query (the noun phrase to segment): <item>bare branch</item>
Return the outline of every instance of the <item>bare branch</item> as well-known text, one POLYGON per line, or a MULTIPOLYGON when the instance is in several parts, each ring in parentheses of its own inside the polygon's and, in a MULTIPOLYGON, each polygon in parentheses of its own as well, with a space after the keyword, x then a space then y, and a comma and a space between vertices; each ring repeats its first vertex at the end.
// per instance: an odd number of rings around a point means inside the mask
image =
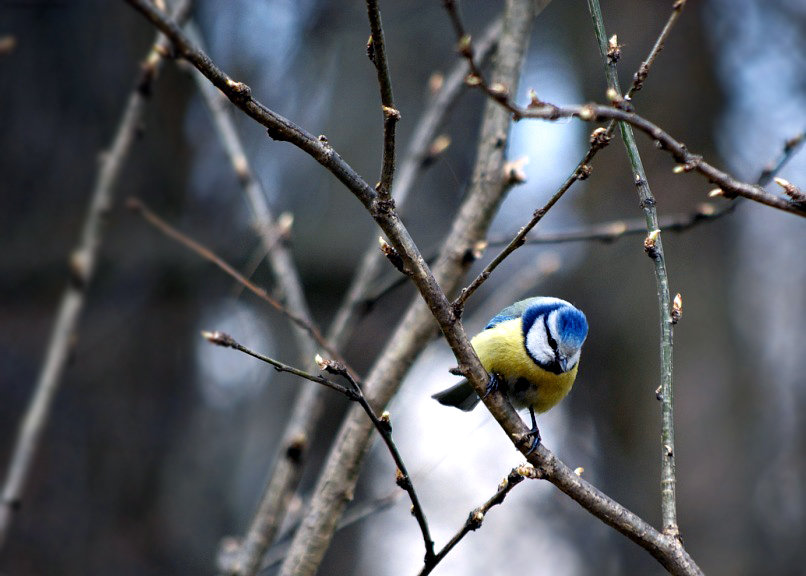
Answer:
MULTIPOLYGON (((444 243, 442 254, 434 266, 434 275, 422 282, 416 274, 412 276, 427 306, 421 301, 415 301, 404 316, 366 380, 366 393, 376 404, 385 404, 397 390, 410 364, 435 333, 433 319, 436 319, 452 346, 464 341, 464 359, 476 366, 480 388, 487 374, 479 363, 442 290, 454 291, 469 264, 465 256, 486 234, 490 220, 501 199, 506 186, 503 176, 504 157, 501 136, 507 137, 510 121, 506 111, 490 103, 485 107, 475 169, 467 196, 444 243)), ((341 514, 355 485, 362 460, 370 440, 372 428, 367 425, 362 413, 351 410, 341 428, 336 443, 329 456, 305 518, 295 537, 288 555, 281 569, 281 574, 311 575, 321 562, 341 514)), ((516 86, 533 15, 534 2, 509 0, 495 63, 497 77, 516 86)), ((408 248, 406 243, 401 243, 397 234, 390 234, 385 230, 387 239, 405 260, 408 248)), ((407 261, 407 266, 424 267, 425 263, 418 251, 416 260, 407 261)))
POLYGON ((259 298, 266 302, 313 338, 324 350, 341 360, 340 355, 321 334, 317 326, 293 312, 274 298, 263 288, 253 283, 220 257, 209 249, 172 226, 161 218, 137 198, 128 198, 127 207, 131 210, 138 213, 150 224, 165 235, 179 243, 216 266, 259 298))
MULTIPOLYGON (((153 11, 140 0, 129 0, 175 40, 178 51, 199 67, 245 112, 271 128, 270 135, 291 141, 325 166, 363 202, 404 261, 428 308, 416 302, 406 315, 390 341, 389 346, 367 380, 367 394, 371 401, 383 405, 395 390, 413 355, 422 345, 423 335, 432 332, 431 317, 436 320, 474 389, 481 395, 486 389, 487 376, 438 282, 450 289, 466 265, 460 257, 484 235, 491 215, 500 200, 489 187, 480 186, 477 194, 470 196, 463 206, 446 243, 446 251, 435 266, 436 273, 432 275, 413 241, 393 209, 375 204, 376 195, 332 149, 253 100, 245 86, 232 81, 191 45, 180 31, 158 11, 153 11)), ((351 410, 341 430, 318 486, 306 519, 297 533, 281 573, 311 574, 317 568, 352 490, 372 432, 363 413, 351 410)), ((596 515, 626 534, 648 550, 675 574, 691 573, 691 560, 677 540, 668 538, 578 478, 542 446, 529 455, 529 461, 551 481, 596 515)), ((483 402, 512 439, 528 438, 528 428, 501 394, 489 394, 483 402)), ((529 25, 533 2, 509 0, 508 7, 519 11, 508 21, 517 30, 529 25)), ((499 49, 499 55, 516 53, 520 59, 525 41, 510 38, 506 49, 499 49)), ((505 23, 502 41, 507 37, 509 28, 505 23)), ((579 114, 582 107, 578 107, 570 116, 579 114)), ((526 452, 527 442, 518 444, 526 452)))
POLYGON ((446 0, 445 4, 459 36, 459 51, 467 59, 471 69, 468 84, 479 88, 495 101, 511 112, 515 120, 527 118, 555 121, 562 118, 576 118, 588 122, 600 122, 606 120, 613 120, 626 123, 651 137, 659 148, 671 154, 675 161, 684 166, 684 172, 698 172, 720 188, 720 196, 730 199, 740 196, 806 218, 806 207, 770 193, 758 186, 738 180, 708 163, 701 156, 690 153, 685 145, 650 121, 632 112, 628 101, 619 95, 619 100, 613 103, 615 107, 596 104, 557 106, 534 98, 528 106, 522 107, 515 103, 505 86, 488 83, 474 62, 470 38, 465 32, 457 11, 449 9, 455 5, 453 1, 446 0))
MULTIPOLYGON (((70 257, 70 280, 63 293, 43 365, 35 386, 34 393, 19 428, 3 486, 0 504, 0 550, 9 532, 14 513, 19 509, 31 467, 38 450, 42 435, 51 411, 52 403, 60 385, 66 364, 75 339, 86 298, 86 291, 94 276, 99 250, 103 239, 104 223, 114 200, 115 187, 132 145, 141 129, 144 110, 154 82, 163 63, 163 57, 170 43, 159 33, 143 61, 136 85, 129 97, 110 148, 102 157, 84 222, 81 237, 70 257)), ((186 18, 190 8, 190 0, 184 0, 175 7, 174 15, 180 22, 186 18)), ((6 41, 7 49, 13 49, 13 41, 6 41)))
POLYGON ((384 134, 383 143, 383 161, 380 181, 377 187, 379 195, 384 198, 390 198, 395 169, 395 127, 401 116, 394 103, 391 79, 387 60, 384 36, 380 12, 377 0, 367 0, 367 9, 371 32, 370 38, 367 45, 367 53, 370 59, 376 67, 381 98, 383 117, 384 134))
POLYGON ((212 332, 204 331, 201 335, 212 344, 235 349, 270 364, 278 371, 292 374, 327 387, 344 395, 351 401, 357 402, 381 436, 397 467, 396 484, 407 492, 412 502, 412 511, 421 529, 426 548, 425 559, 426 563, 432 562, 434 557, 434 544, 431 538, 425 514, 404 461, 393 439, 390 415, 386 411, 379 417, 363 393, 362 386, 351 374, 345 365, 340 362, 324 359, 317 355, 316 362, 321 370, 347 379, 351 386, 344 386, 323 376, 314 375, 254 351, 236 341, 233 337, 226 333, 218 331, 212 332))
MULTIPOLYGON (((592 132, 588 150, 564 183, 544 206, 534 212, 530 220, 507 245, 462 292, 454 302, 454 308, 460 311, 466 301, 490 275, 495 268, 513 252, 525 243, 525 237, 542 219, 545 215, 556 203, 577 181, 587 179, 592 171, 590 164, 599 151, 608 145, 616 122, 612 120, 606 129, 598 128, 592 132)), ((676 3, 670 17, 648 56, 635 76, 636 80, 625 98, 629 99, 632 93, 640 89, 647 77, 650 69, 677 19, 685 2, 676 3)), ((471 83, 484 84, 483 78, 475 65, 475 50, 468 35, 464 32, 464 26, 455 3, 451 1, 445 3, 460 42, 460 51, 476 74, 471 83)), ((531 95, 532 104, 541 104, 534 91, 531 95)), ((487 88, 488 94, 492 92, 487 88)))
MULTIPOLYGON (((428 156, 428 151, 440 125, 462 92, 468 67, 465 62, 459 61, 446 76, 440 90, 429 104, 418 122, 406 152, 393 188, 393 198, 398 207, 403 206, 428 156)), ((372 301, 371 288, 381 269, 382 261, 376 243, 372 242, 368 251, 364 254, 343 302, 336 313, 335 318, 328 333, 328 340, 339 346, 348 339, 358 319, 368 308, 368 302, 372 301)), ((485 61, 492 51, 501 32, 502 22, 498 18, 485 31, 476 49, 479 62, 485 61)))
MULTIPOLYGON (((672 302, 655 200, 650 188, 631 127, 620 121, 619 126, 633 174, 641 205, 644 211, 648 236, 644 242, 645 250, 653 261, 657 288, 660 330, 660 399, 662 403, 662 425, 661 494, 663 533, 679 539, 679 529, 676 513, 676 489, 673 406, 673 331, 672 302)), ((609 91, 617 96, 621 96, 616 67, 616 59, 609 56, 610 47, 606 36, 599 0, 587 0, 605 67, 609 91)))
POLYGON ((480 528, 485 517, 491 508, 502 503, 510 491, 527 477, 534 477, 534 468, 528 465, 513 468, 508 475, 499 485, 495 494, 480 506, 471 511, 462 527, 436 555, 430 563, 426 562, 419 575, 424 576, 430 573, 467 534, 480 528))
POLYGON ((638 71, 633 75, 633 82, 628 91, 624 97, 629 100, 635 92, 641 90, 646 79, 657 57, 663 49, 668 38, 682 11, 685 6, 687 0, 680 0, 674 2, 671 13, 659 36, 656 40, 648 56, 641 64, 638 71))

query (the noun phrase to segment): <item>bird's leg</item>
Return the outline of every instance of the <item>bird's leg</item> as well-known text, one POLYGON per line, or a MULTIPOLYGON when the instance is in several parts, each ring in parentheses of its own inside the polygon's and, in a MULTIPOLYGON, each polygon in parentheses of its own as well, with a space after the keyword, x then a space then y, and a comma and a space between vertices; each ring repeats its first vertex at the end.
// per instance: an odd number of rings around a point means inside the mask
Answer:
POLYGON ((487 386, 485 394, 480 398, 483 400, 490 394, 497 391, 499 389, 500 383, 498 376, 494 373, 490 373, 490 377, 487 386))
POLYGON ((530 449, 527 451, 526 456, 530 454, 539 446, 541 442, 541 438, 539 430, 537 424, 534 409, 532 406, 529 406, 529 412, 531 417, 532 427, 528 434, 528 435, 533 437, 532 443, 530 449))

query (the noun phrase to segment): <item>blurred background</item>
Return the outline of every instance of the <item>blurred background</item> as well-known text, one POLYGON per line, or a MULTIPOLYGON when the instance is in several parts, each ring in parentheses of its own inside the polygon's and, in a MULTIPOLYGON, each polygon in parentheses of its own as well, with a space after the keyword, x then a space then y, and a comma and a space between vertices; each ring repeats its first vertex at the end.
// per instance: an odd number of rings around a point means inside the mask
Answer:
MULTIPOLYGON (((229 331, 245 345, 299 365, 287 321, 210 265, 156 232, 123 206, 126 197, 139 196, 169 221, 244 270, 261 252, 246 203, 193 81, 169 62, 155 86, 140 138, 126 162, 73 354, 9 539, 0 554, 0 574, 211 574, 220 537, 243 533, 254 510, 300 382, 233 351, 212 348, 199 337, 200 329, 229 331)), ((726 218, 663 237, 672 290, 683 294, 684 316, 675 333, 675 383, 679 522, 687 548, 707 574, 801 574, 806 525, 805 411, 806 227, 803 219, 747 202, 726 218)), ((19 423, 33 392, 67 276, 67 256, 77 241, 102 152, 108 146, 155 32, 128 4, 95 0, 6 0, 0 3, 0 36, 14 36, 17 45, 0 59, 0 470, 4 475, 19 423)), ((653 267, 636 235, 616 242, 528 246, 518 251, 470 301, 465 327, 475 333, 498 309, 525 295, 546 294, 568 299, 585 311, 591 327, 576 387, 564 403, 540 420, 545 444, 602 490, 650 522, 659 526, 660 410, 658 401, 658 318, 653 267)), ((716 165, 749 182, 780 155, 784 142, 806 128, 806 5, 797 0, 710 0, 689 3, 636 102, 636 109, 716 165)), ((197 0, 194 14, 214 60, 268 106, 329 141, 370 182, 380 171, 381 127, 375 72, 364 51, 368 33, 364 3, 332 0, 197 0)), ((437 340, 423 353, 391 407, 397 440, 423 499, 439 547, 459 528, 470 510, 488 498, 520 458, 483 408, 468 415, 436 405, 429 395, 456 380, 447 371, 454 363, 445 343, 437 340)), ((525 482, 437 568, 440 574, 545 573, 565 575, 663 573, 656 561, 545 483, 525 482)), ((299 150, 269 139, 262 128, 238 114, 233 115, 273 211, 294 214, 291 245, 316 320, 327 327, 376 228, 361 206, 333 177, 299 150)), ((585 1, 552 2, 537 20, 517 99, 524 103, 529 88, 558 105, 604 99, 605 81, 585 1)), ((456 62, 453 33, 440 2, 381 2, 403 151, 428 97, 428 78, 456 62)), ((424 254, 435 254, 469 181, 483 98, 471 91, 461 97, 442 128, 453 144, 421 177, 402 213, 424 254)), ((491 237, 510 237, 564 180, 585 152, 590 125, 521 122, 514 127, 509 156, 528 156, 527 183, 512 190, 493 226, 491 237)), ((320 574, 413 574, 421 567, 422 543, 405 497, 338 532, 320 574)), ((537 228, 541 234, 642 215, 619 139, 595 158, 593 177, 573 188, 537 228)), ((622 42, 621 83, 626 87, 669 15, 672 0, 603 3, 607 30, 622 42)), ((660 215, 697 211, 712 186, 695 175, 672 175, 673 161, 638 135, 660 215)), ((366 371, 415 291, 407 285, 382 298, 362 322, 344 354, 357 369, 366 371)), ((373 448, 356 496, 356 506, 396 493, 392 465, 384 448, 373 448)), ((333 393, 302 486, 308 495, 348 401, 333 393)), ((479 36, 504 3, 470 0, 461 3, 468 28, 479 36)), ((780 176, 806 187, 806 154, 790 161, 780 176)), ((263 265, 253 273, 257 284, 271 285, 263 265)), ((391 267, 377 284, 395 279, 391 267)))

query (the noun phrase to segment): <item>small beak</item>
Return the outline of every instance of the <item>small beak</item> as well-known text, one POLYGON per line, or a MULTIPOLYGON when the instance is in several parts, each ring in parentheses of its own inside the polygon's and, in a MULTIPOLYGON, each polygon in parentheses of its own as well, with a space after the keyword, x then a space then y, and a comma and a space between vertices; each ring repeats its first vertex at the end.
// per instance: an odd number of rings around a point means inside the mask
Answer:
POLYGON ((566 372, 568 368, 568 361, 567 357, 563 356, 559 356, 558 361, 559 365, 562 372, 566 372))

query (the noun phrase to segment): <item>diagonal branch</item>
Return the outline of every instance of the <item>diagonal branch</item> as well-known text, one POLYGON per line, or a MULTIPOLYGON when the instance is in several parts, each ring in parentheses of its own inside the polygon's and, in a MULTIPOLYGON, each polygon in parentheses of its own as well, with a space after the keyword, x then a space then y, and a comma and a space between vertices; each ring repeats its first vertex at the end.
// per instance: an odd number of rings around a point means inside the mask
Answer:
POLYGON ((262 300, 266 302, 308 334, 326 351, 341 360, 340 355, 325 339, 316 325, 288 309, 285 305, 276 300, 263 288, 253 283, 220 257, 209 249, 172 226, 147 207, 142 201, 136 198, 128 198, 127 207, 131 210, 138 213, 150 224, 162 233, 216 266, 240 284, 262 300))
POLYGON ((434 569, 461 540, 470 532, 480 528, 486 515, 493 506, 502 504, 505 498, 513 488, 519 484, 527 477, 533 477, 534 467, 524 465, 512 469, 508 475, 500 484, 495 494, 480 506, 471 511, 462 527, 435 556, 431 562, 426 562, 418 576, 425 576, 431 573, 434 569))
MULTIPOLYGON (((300 480, 316 422, 324 411, 324 399, 320 394, 322 387, 309 382, 303 386, 291 411, 267 485, 243 539, 223 538, 217 558, 218 569, 226 575, 252 576, 258 572, 264 555, 275 539, 291 501, 290 495, 294 492, 300 480)), ((253 216, 254 227, 258 232, 262 241, 263 252, 288 309, 311 325, 313 321, 305 296, 299 274, 290 251, 282 240, 284 233, 281 219, 275 220, 266 198, 266 193, 252 169, 229 109, 229 100, 194 67, 185 65, 192 75, 212 117, 213 123, 240 183, 253 216)), ((304 330, 295 325, 294 333, 301 360, 310 362, 316 353, 317 342, 304 330)), ((203 46, 200 30, 191 21, 186 28, 189 35, 198 45, 203 46)))
POLYGON ((364 394, 360 383, 351 375, 349 370, 340 362, 324 359, 317 355, 316 362, 322 371, 343 377, 349 382, 350 386, 344 386, 322 376, 317 376, 281 362, 252 350, 238 342, 231 335, 218 331, 213 332, 203 331, 202 336, 212 344, 235 349, 267 363, 274 367, 277 371, 289 373, 334 390, 344 395, 350 400, 358 403, 382 438, 397 467, 396 480, 397 485, 409 494, 412 504, 412 512, 417 520, 422 532, 426 550, 425 558, 427 563, 432 562, 434 558, 434 544, 431 538, 426 517, 415 488, 399 450, 392 436, 392 428, 389 413, 385 412, 379 417, 364 394))
MULTIPOLYGON (((460 294, 454 302, 454 307, 460 311, 467 299, 491 276, 491 272, 513 252, 525 243, 527 234, 539 223, 551 207, 577 182, 588 178, 592 171, 590 164, 599 151, 609 144, 615 125, 615 121, 611 121, 606 129, 598 128, 591 134, 589 147, 586 153, 566 180, 543 207, 535 211, 527 224, 523 226, 507 245, 477 276, 460 294)), ((629 99, 633 92, 640 90, 648 75, 651 67, 660 52, 686 1, 682 0, 675 4, 667 22, 646 59, 636 73, 634 82, 624 99, 629 99)), ((485 84, 475 63, 475 50, 464 30, 464 25, 454 2, 446 2, 445 5, 458 36, 462 53, 476 76, 474 82, 485 84)), ((531 97, 533 102, 537 102, 537 95, 532 93, 531 97)), ((488 95, 492 92, 488 89, 488 95)))
MULTIPOLYGON (((126 104, 110 149, 103 155, 85 217, 81 237, 70 257, 71 278, 63 293, 43 365, 35 386, 33 395, 19 428, 3 486, 0 504, 0 550, 9 532, 13 516, 20 507, 24 491, 54 399, 60 385, 85 305, 87 290, 93 278, 102 241, 106 216, 114 200, 115 189, 123 166, 134 142, 141 130, 144 111, 155 80, 163 64, 163 56, 168 52, 169 42, 159 32, 148 54, 143 61, 136 85, 126 104)), ((186 18, 190 8, 190 0, 185 0, 177 4, 173 15, 179 22, 186 18)))
MULTIPOLYGON (((484 394, 488 377, 439 283, 452 290, 466 266, 463 255, 485 235, 491 216, 500 201, 501 182, 496 186, 481 185, 467 198, 455 222, 433 275, 393 208, 386 205, 378 210, 374 192, 326 143, 315 139, 285 119, 254 101, 245 86, 230 79, 192 45, 173 22, 142 0, 129 0, 174 40, 178 51, 189 58, 246 113, 270 127, 270 135, 291 141, 330 170, 367 208, 401 258, 404 269, 418 288, 425 304, 417 301, 408 311, 367 380, 367 397, 376 404, 385 404, 394 392, 413 357, 421 349, 424 336, 432 333, 432 321, 436 320, 470 383, 480 395, 484 394)), ((281 573, 311 574, 317 569, 346 503, 349 499, 371 436, 372 427, 366 428, 364 415, 351 410, 342 427, 319 484, 308 514, 296 536, 281 573)), ((626 535, 647 550, 674 574, 701 574, 678 540, 664 535, 581 479, 542 445, 527 457, 540 476, 550 481, 593 514, 626 535)), ((526 36, 512 32, 528 30, 535 6, 530 0, 509 0, 499 56, 514 57, 517 63, 522 56, 526 36)), ((527 450, 528 428, 502 394, 492 394, 484 398, 484 403, 510 438, 515 439, 523 452, 527 450)), ((482 140, 479 146, 489 145, 490 141, 482 140)))

